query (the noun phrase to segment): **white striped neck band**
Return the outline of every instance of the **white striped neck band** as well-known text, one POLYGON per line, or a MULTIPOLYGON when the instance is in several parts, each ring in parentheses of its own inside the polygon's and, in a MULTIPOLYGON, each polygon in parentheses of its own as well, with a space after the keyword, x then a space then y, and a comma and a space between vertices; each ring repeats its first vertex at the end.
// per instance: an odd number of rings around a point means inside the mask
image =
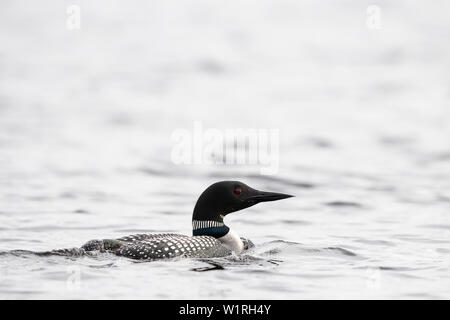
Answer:
POLYGON ((224 224, 223 222, 204 220, 192 220, 192 224, 193 230, 208 228, 216 227, 220 227, 224 226, 224 224))

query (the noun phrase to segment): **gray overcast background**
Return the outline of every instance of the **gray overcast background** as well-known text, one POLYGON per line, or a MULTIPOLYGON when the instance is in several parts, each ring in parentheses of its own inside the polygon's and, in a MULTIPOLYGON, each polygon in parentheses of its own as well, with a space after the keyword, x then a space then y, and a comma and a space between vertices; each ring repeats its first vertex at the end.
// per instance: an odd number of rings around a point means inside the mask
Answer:
POLYGON ((188 261, 135 264, 112 257, 68 259, 54 257, 46 259, 0 254, 0 298, 367 298, 449 298, 450 210, 450 2, 439 1, 104 1, 2 1, 0 5, 0 251, 19 249, 38 250, 78 246, 92 238, 111 238, 137 232, 173 232, 190 234, 191 213, 199 193, 213 181, 237 178, 257 188, 293 193, 298 197, 271 205, 261 205, 227 218, 231 227, 257 244, 256 252, 245 258, 223 262, 225 270, 200 273, 191 270, 204 266, 204 262, 188 261), (274 176, 260 176, 258 167, 174 165, 171 160, 171 135, 178 127, 192 130, 194 121, 201 121, 205 129, 256 128, 280 130, 279 173, 274 176), (67 7, 74 4, 81 8, 81 29, 67 29, 67 7), (379 30, 367 25, 367 7, 377 5, 381 10, 379 30), (74 269, 75 287, 70 285, 74 269))

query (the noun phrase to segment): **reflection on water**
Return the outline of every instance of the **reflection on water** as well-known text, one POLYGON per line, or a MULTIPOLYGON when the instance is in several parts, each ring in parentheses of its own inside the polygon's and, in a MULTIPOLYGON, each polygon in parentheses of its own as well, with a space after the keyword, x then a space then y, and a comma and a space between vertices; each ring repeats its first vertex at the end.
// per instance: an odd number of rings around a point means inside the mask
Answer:
POLYGON ((200 0, 188 3, 135 1, 131 4, 82 3, 81 30, 72 31, 65 28, 66 5, 48 0, 33 6, 16 1, 3 3, 0 13, 0 276, 0 298, 198 298, 213 299, 374 298, 449 298, 450 224, 450 135, 449 82, 448 1, 433 6, 417 1, 379 2, 382 17, 379 31, 366 28, 366 8, 359 3, 298 2, 293 1, 213 4, 200 0), (243 256, 204 260, 182 259, 171 261, 137 262, 106 254, 79 257, 37 256, 27 252, 76 247, 91 239, 120 237, 132 233, 163 232, 191 234, 191 215, 196 199, 207 185, 222 179, 238 179, 258 189, 290 193, 297 197, 278 203, 263 204, 229 215, 226 222, 241 235, 250 238, 257 246, 243 256), (171 133, 178 128, 192 128, 194 121, 201 121, 207 129, 255 128, 280 130, 280 164, 277 176, 261 176, 260 168, 234 165, 174 165, 171 161, 171 133))

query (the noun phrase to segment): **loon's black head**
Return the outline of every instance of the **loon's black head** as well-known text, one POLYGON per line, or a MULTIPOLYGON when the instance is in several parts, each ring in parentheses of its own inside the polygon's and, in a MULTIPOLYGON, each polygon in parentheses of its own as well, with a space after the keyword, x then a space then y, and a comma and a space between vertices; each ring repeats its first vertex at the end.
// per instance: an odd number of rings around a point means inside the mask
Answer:
POLYGON ((212 221, 223 222, 223 218, 229 213, 241 210, 252 206, 260 202, 273 201, 293 197, 290 195, 279 193, 259 191, 254 189, 243 183, 238 181, 223 181, 212 184, 202 193, 197 201, 193 214, 193 220, 200 221, 212 221))

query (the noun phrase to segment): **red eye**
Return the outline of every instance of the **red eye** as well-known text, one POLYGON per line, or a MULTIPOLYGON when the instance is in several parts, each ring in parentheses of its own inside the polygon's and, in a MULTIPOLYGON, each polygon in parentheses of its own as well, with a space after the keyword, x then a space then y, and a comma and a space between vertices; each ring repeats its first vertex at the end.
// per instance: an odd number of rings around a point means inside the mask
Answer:
POLYGON ((235 190, 234 188, 234 192, 236 195, 240 195, 242 191, 242 189, 240 188, 236 188, 235 190))

